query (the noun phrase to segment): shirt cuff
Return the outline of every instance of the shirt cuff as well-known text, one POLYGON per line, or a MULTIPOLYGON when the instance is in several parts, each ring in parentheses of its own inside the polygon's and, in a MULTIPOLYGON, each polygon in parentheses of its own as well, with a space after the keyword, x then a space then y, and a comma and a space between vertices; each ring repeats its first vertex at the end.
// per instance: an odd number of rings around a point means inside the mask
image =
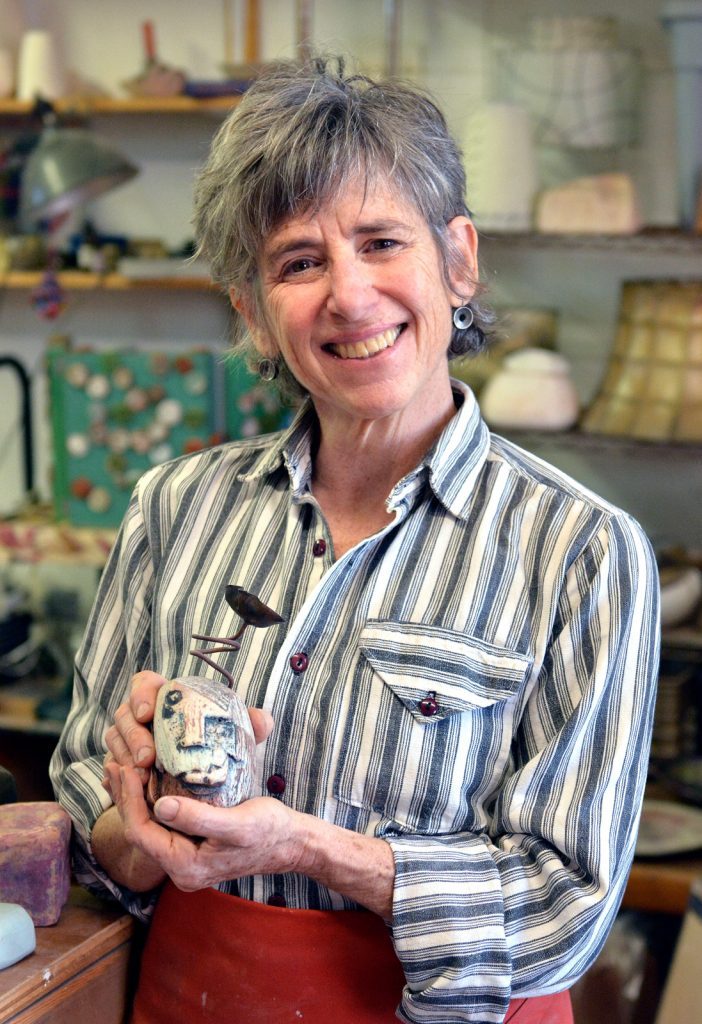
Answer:
POLYGON ((411 836, 383 836, 393 851, 396 870, 393 898, 393 943, 407 979, 399 1017, 410 1024, 457 1024, 502 1022, 507 1010, 511 992, 511 959, 505 937, 503 898, 499 872, 484 841, 475 835, 456 835, 440 837, 411 836))

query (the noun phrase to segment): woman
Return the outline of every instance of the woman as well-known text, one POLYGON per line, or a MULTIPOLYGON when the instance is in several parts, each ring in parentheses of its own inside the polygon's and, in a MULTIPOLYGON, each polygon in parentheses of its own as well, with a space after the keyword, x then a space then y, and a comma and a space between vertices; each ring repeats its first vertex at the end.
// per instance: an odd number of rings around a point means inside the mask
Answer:
POLYGON ((596 957, 619 906, 633 853, 651 730, 657 653, 655 566, 648 543, 633 520, 555 470, 488 431, 468 388, 450 379, 448 357, 480 348, 486 321, 477 304, 477 245, 458 151, 436 106, 416 89, 347 75, 319 60, 306 67, 281 63, 259 78, 219 132, 196 190, 196 224, 201 250, 239 315, 239 344, 246 333, 263 375, 306 397, 289 431, 188 456, 151 471, 139 483, 103 580, 77 664, 74 706, 52 766, 57 794, 76 822, 78 876, 147 918, 161 890, 144 958, 134 1020, 390 1021, 432 1022, 571 1021, 567 989, 596 957), (169 796, 149 810, 142 794, 155 755, 149 729, 156 693, 165 680, 202 671, 189 653, 191 634, 231 635, 235 618, 221 597, 228 582, 246 588, 285 618, 284 626, 246 632, 239 653, 222 657, 250 711, 257 738, 256 797, 230 810, 169 796))

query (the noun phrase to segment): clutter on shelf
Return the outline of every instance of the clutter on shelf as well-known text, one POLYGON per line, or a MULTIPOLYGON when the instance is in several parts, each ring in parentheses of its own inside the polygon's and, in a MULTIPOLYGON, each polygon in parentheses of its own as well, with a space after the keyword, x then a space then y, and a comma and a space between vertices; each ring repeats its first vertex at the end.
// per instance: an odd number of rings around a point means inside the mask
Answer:
POLYGON ((624 38, 625 26, 614 17, 590 16, 532 17, 524 45, 510 47, 500 60, 501 86, 505 98, 524 107, 531 115, 535 139, 541 143, 578 149, 610 148, 630 144, 635 140, 640 78, 637 54, 624 38))
POLYGON ((636 189, 630 175, 621 173, 610 173, 579 178, 559 186, 543 190, 537 195, 535 205, 535 229, 543 233, 576 234, 634 234, 643 227, 639 211, 636 189))
POLYGON ((486 384, 481 393, 480 400, 481 409, 486 420, 492 426, 503 429, 517 429, 549 431, 560 431, 570 429, 578 419, 579 403, 568 360, 559 353, 538 348, 524 348, 505 357, 502 366, 486 384))

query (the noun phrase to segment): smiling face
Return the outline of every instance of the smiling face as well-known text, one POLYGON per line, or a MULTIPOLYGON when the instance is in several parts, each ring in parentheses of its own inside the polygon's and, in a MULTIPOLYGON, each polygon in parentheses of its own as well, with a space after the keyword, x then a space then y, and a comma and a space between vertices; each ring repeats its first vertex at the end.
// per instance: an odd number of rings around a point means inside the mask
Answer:
POLYGON ((335 202, 288 219, 269 235, 260 254, 259 269, 262 317, 254 318, 251 305, 232 295, 236 306, 248 319, 258 350, 267 357, 281 355, 298 381, 311 394, 322 425, 331 417, 342 423, 349 418, 364 421, 409 413, 414 428, 445 416, 452 404, 446 355, 451 335, 451 307, 469 299, 475 287, 468 281, 469 269, 475 273, 477 243, 473 225, 466 217, 456 217, 447 225, 452 240, 464 256, 466 275, 446 282, 440 254, 429 227, 415 208, 388 187, 372 182, 367 185, 352 182, 335 202))

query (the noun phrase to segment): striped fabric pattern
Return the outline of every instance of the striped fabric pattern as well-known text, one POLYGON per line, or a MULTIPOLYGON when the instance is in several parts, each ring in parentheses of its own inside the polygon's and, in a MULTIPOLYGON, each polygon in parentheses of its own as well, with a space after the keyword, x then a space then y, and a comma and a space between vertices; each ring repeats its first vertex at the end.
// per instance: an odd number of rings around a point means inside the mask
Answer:
MULTIPOLYGON (((277 727, 257 752, 256 780, 262 795, 272 773, 285 778, 284 803, 352 830, 386 839, 396 859, 392 937, 407 978, 399 1018, 413 1022, 500 1022, 510 997, 550 993, 568 987, 594 961, 619 906, 633 854, 651 733, 658 657, 658 588, 652 548, 633 520, 545 463, 489 432, 469 389, 454 381, 458 412, 420 466, 397 484, 388 498, 391 524, 335 560, 331 536, 310 491, 312 412, 304 409, 286 433, 211 449, 157 467, 140 480, 101 585, 77 661, 74 704, 51 768, 57 795, 76 823, 78 868, 82 882, 117 896, 132 913, 147 919, 154 898, 123 891, 103 874, 89 852, 90 827, 110 802, 101 786, 104 733, 136 670, 149 667, 166 675, 215 674, 190 655, 190 634, 232 635, 238 619, 222 599, 226 583, 249 589, 286 618, 281 626, 246 630, 240 652, 221 656, 246 703, 271 710, 277 727), (305 653, 307 669, 294 672, 291 657, 305 653), (315 555, 315 541, 324 538, 327 552, 315 555)), ((353 904, 302 875, 234 879, 220 888, 261 902, 281 893, 289 906, 341 910, 353 904)))

